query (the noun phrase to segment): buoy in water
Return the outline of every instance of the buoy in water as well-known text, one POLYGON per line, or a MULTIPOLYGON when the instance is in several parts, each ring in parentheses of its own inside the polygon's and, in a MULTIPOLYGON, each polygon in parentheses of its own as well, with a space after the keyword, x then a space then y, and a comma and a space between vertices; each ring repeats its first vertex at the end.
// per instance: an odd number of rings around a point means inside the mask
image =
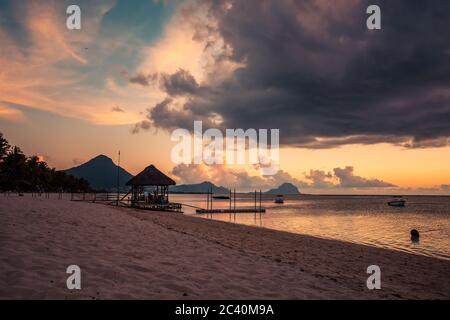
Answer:
POLYGON ((420 237, 420 235, 418 231, 419 230, 413 229, 412 229, 410 233, 411 235, 411 241, 416 242, 418 242, 420 237))

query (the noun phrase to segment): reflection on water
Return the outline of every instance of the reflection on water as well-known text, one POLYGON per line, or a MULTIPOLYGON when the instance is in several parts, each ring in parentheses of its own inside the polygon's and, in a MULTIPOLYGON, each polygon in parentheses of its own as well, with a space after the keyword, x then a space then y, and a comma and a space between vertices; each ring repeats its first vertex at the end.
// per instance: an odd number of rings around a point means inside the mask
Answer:
MULTIPOLYGON (((406 208, 390 207, 386 205, 391 197, 379 196, 310 196, 303 195, 297 196, 285 197, 285 205, 275 205, 272 198, 266 197, 261 204, 267 209, 266 214, 238 214, 234 215, 224 214, 213 214, 213 219, 260 226, 267 228, 369 245, 398 250, 450 260, 450 197, 414 196, 406 197, 407 203, 406 208), (412 242, 409 233, 413 229, 417 229, 420 233, 420 242, 412 242)), ((171 195, 171 200, 204 208, 206 207, 206 195, 171 195)), ((254 207, 254 201, 251 195, 238 195, 236 207, 254 207)), ((229 208, 229 200, 214 200, 213 208, 229 208)), ((195 209, 183 207, 185 214, 195 214, 195 209)), ((205 215, 196 215, 205 219, 205 215)))

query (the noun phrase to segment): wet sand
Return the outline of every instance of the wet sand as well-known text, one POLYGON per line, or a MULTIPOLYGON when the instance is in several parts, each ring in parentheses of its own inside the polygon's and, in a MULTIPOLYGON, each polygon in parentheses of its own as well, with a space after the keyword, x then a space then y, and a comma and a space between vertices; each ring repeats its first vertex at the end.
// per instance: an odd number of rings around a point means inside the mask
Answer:
POLYGON ((344 299, 450 299, 450 261, 360 245, 265 229, 197 218, 175 213, 153 212, 63 200, 0 195, 0 299, 344 299), (366 286, 366 268, 374 264, 381 267, 382 290, 368 290, 366 286), (66 284, 66 267, 74 264, 81 267, 81 290, 68 290, 66 284))

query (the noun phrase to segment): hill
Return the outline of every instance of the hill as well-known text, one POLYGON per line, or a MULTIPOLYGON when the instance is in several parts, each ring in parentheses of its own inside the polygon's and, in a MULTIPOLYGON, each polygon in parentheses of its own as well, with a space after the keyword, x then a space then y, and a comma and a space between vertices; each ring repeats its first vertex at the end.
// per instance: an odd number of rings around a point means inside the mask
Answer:
MULTIPOLYGON (((117 190, 117 165, 112 160, 112 159, 104 155, 100 155, 79 166, 65 170, 63 171, 66 173, 74 176, 78 178, 82 178, 88 181, 91 188, 98 191, 105 191, 112 192, 117 190)), ((128 189, 125 184, 129 180, 134 176, 132 175, 122 168, 119 168, 119 183, 121 191, 129 190, 128 189)))
POLYGON ((290 183, 284 183, 277 188, 272 189, 264 193, 267 194, 274 194, 291 195, 300 194, 300 193, 297 187, 290 183))
POLYGON ((205 182, 204 182, 197 184, 187 184, 176 186, 170 187, 170 192, 173 193, 206 193, 207 191, 212 189, 213 194, 227 194, 229 193, 229 189, 225 188, 226 187, 217 186, 210 182, 205 182))

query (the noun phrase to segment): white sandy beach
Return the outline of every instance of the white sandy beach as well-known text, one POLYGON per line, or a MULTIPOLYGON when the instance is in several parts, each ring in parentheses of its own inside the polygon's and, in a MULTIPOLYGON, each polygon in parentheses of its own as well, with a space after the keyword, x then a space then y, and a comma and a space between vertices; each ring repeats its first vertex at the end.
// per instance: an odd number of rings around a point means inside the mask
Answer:
POLYGON ((12 196, 0 198, 0 299, 332 299, 336 298, 367 299, 450 299, 450 261, 443 260, 382 249, 258 228, 196 218, 180 214, 142 211, 64 200, 12 196), (366 286, 366 267, 373 264, 380 265, 382 273, 382 290, 369 291, 366 286), (82 274, 81 290, 68 290, 66 286, 66 267, 73 264, 80 265, 82 274))

